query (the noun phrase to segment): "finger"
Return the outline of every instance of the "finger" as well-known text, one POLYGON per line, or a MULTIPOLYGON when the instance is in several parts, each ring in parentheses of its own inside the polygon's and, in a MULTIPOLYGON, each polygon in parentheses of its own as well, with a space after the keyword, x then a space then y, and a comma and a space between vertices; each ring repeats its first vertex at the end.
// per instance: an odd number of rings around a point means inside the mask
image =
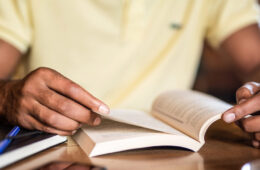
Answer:
POLYGON ((74 163, 70 162, 53 162, 51 163, 46 165, 40 168, 42 169, 39 170, 67 170, 67 166, 68 167, 72 164, 74 163))
POLYGON ((259 93, 241 104, 239 104, 233 107, 222 114, 222 118, 225 122, 230 123, 240 119, 247 115, 254 113, 260 110, 260 93, 259 93))
POLYGON ((253 147, 258 148, 260 148, 260 132, 255 132, 257 133, 253 133, 252 136, 252 143, 253 147))
POLYGON ((93 112, 91 112, 91 114, 90 118, 86 124, 87 124, 91 126, 96 126, 100 124, 101 122, 101 116, 93 112))
POLYGON ((77 122, 71 119, 56 112, 44 106, 39 103, 35 103, 37 104, 34 104, 32 113, 31 114, 45 124, 56 129, 66 131, 73 131, 79 128, 80 126, 81 125, 77 122))
POLYGON ((64 131, 53 128, 45 125, 40 122, 31 116, 29 115, 27 115, 27 121, 30 122, 32 128, 35 129, 49 133, 56 134, 63 136, 68 136, 72 135, 77 131, 64 131))
POLYGON ((96 126, 100 124, 101 122, 101 116, 96 114, 92 114, 95 116, 92 116, 91 120, 89 124, 89 125, 96 126))
POLYGON ((260 133, 260 116, 252 116, 250 117, 249 117, 245 119, 241 120, 241 122, 243 129, 247 132, 257 132, 259 131, 260 133))
POLYGON ((260 147, 260 145, 259 141, 253 140, 252 139, 252 143, 253 147, 258 148, 260 147))
POLYGON ((260 141, 260 132, 258 132, 254 134, 254 139, 258 141, 260 141))
POLYGON ((90 165, 83 165, 76 163, 72 164, 70 166, 66 167, 66 170, 78 170, 76 169, 81 170, 86 170, 97 169, 101 169, 99 168, 92 168, 92 166, 90 165))
POLYGON ((43 105, 44 105, 52 110, 53 110, 65 116, 78 122, 91 124, 94 122, 90 122, 93 118, 91 117, 95 116, 95 113, 91 112, 90 110, 76 102, 64 96, 63 96, 56 92, 50 89, 49 90, 45 90, 41 92, 40 91, 40 95, 36 96, 36 100, 43 105))
POLYGON ((78 85, 72 81, 64 77, 64 76, 53 70, 53 71, 51 74, 51 79, 46 80, 47 84, 48 87, 55 90, 64 95, 70 98, 87 107, 91 109, 92 111, 103 114, 107 114, 109 113, 109 109, 107 105, 106 105, 101 101, 96 98, 88 92, 78 85))
POLYGON ((259 92, 260 88, 260 84, 255 82, 249 82, 247 83, 238 89, 236 93, 236 99, 238 104, 239 102, 239 104, 246 100, 247 99, 248 99, 258 92, 259 92))

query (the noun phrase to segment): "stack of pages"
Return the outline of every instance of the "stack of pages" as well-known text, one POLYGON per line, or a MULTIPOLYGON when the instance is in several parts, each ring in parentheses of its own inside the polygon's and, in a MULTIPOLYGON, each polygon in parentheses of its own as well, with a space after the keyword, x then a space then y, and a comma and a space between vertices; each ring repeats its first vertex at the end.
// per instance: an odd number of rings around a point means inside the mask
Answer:
POLYGON ((90 157, 110 153, 134 149, 158 146, 173 146, 186 148, 194 151, 198 151, 204 143, 204 138, 206 131, 210 125, 221 117, 221 114, 232 106, 216 98, 199 92, 191 91, 171 91, 160 94, 155 100, 149 113, 135 110, 112 110, 109 115, 101 115, 105 118, 100 126, 94 127, 88 126, 84 126, 72 137, 90 157))

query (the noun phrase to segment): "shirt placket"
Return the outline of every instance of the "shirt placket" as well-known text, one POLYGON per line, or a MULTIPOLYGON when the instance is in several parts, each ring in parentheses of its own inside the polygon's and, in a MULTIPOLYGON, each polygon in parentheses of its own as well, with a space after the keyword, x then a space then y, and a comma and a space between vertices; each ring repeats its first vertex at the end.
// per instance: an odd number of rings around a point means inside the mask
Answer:
POLYGON ((125 15, 123 20, 124 24, 124 39, 127 41, 133 41, 135 42, 141 39, 143 35, 145 26, 145 7, 144 0, 125 0, 124 3, 124 8, 123 14, 125 15))

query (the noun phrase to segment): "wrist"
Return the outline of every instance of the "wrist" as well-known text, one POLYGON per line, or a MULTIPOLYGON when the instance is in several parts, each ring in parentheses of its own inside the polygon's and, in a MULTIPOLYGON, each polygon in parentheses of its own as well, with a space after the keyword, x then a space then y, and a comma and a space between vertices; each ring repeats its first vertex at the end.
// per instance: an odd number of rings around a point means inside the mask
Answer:
POLYGON ((13 118, 12 113, 16 113, 18 104, 17 106, 18 101, 17 101, 15 96, 19 95, 19 90, 16 88, 14 88, 18 81, 19 80, 0 80, 0 122, 6 123, 17 124, 16 120, 17 119, 13 118))

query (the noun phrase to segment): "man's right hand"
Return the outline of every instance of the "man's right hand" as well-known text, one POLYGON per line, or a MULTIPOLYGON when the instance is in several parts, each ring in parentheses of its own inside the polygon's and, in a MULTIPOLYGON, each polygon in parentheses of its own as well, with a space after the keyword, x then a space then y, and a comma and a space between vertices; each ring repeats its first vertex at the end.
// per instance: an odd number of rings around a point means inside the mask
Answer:
POLYGON ((23 80, 0 82, 0 115, 4 117, 9 123, 20 125, 28 129, 36 129, 50 133, 53 133, 61 135, 71 135, 80 127, 82 123, 86 123, 90 125, 97 125, 101 122, 101 118, 95 113, 100 113, 105 114, 109 113, 109 108, 102 102, 78 85, 54 70, 47 68, 40 68, 27 75, 23 80))

